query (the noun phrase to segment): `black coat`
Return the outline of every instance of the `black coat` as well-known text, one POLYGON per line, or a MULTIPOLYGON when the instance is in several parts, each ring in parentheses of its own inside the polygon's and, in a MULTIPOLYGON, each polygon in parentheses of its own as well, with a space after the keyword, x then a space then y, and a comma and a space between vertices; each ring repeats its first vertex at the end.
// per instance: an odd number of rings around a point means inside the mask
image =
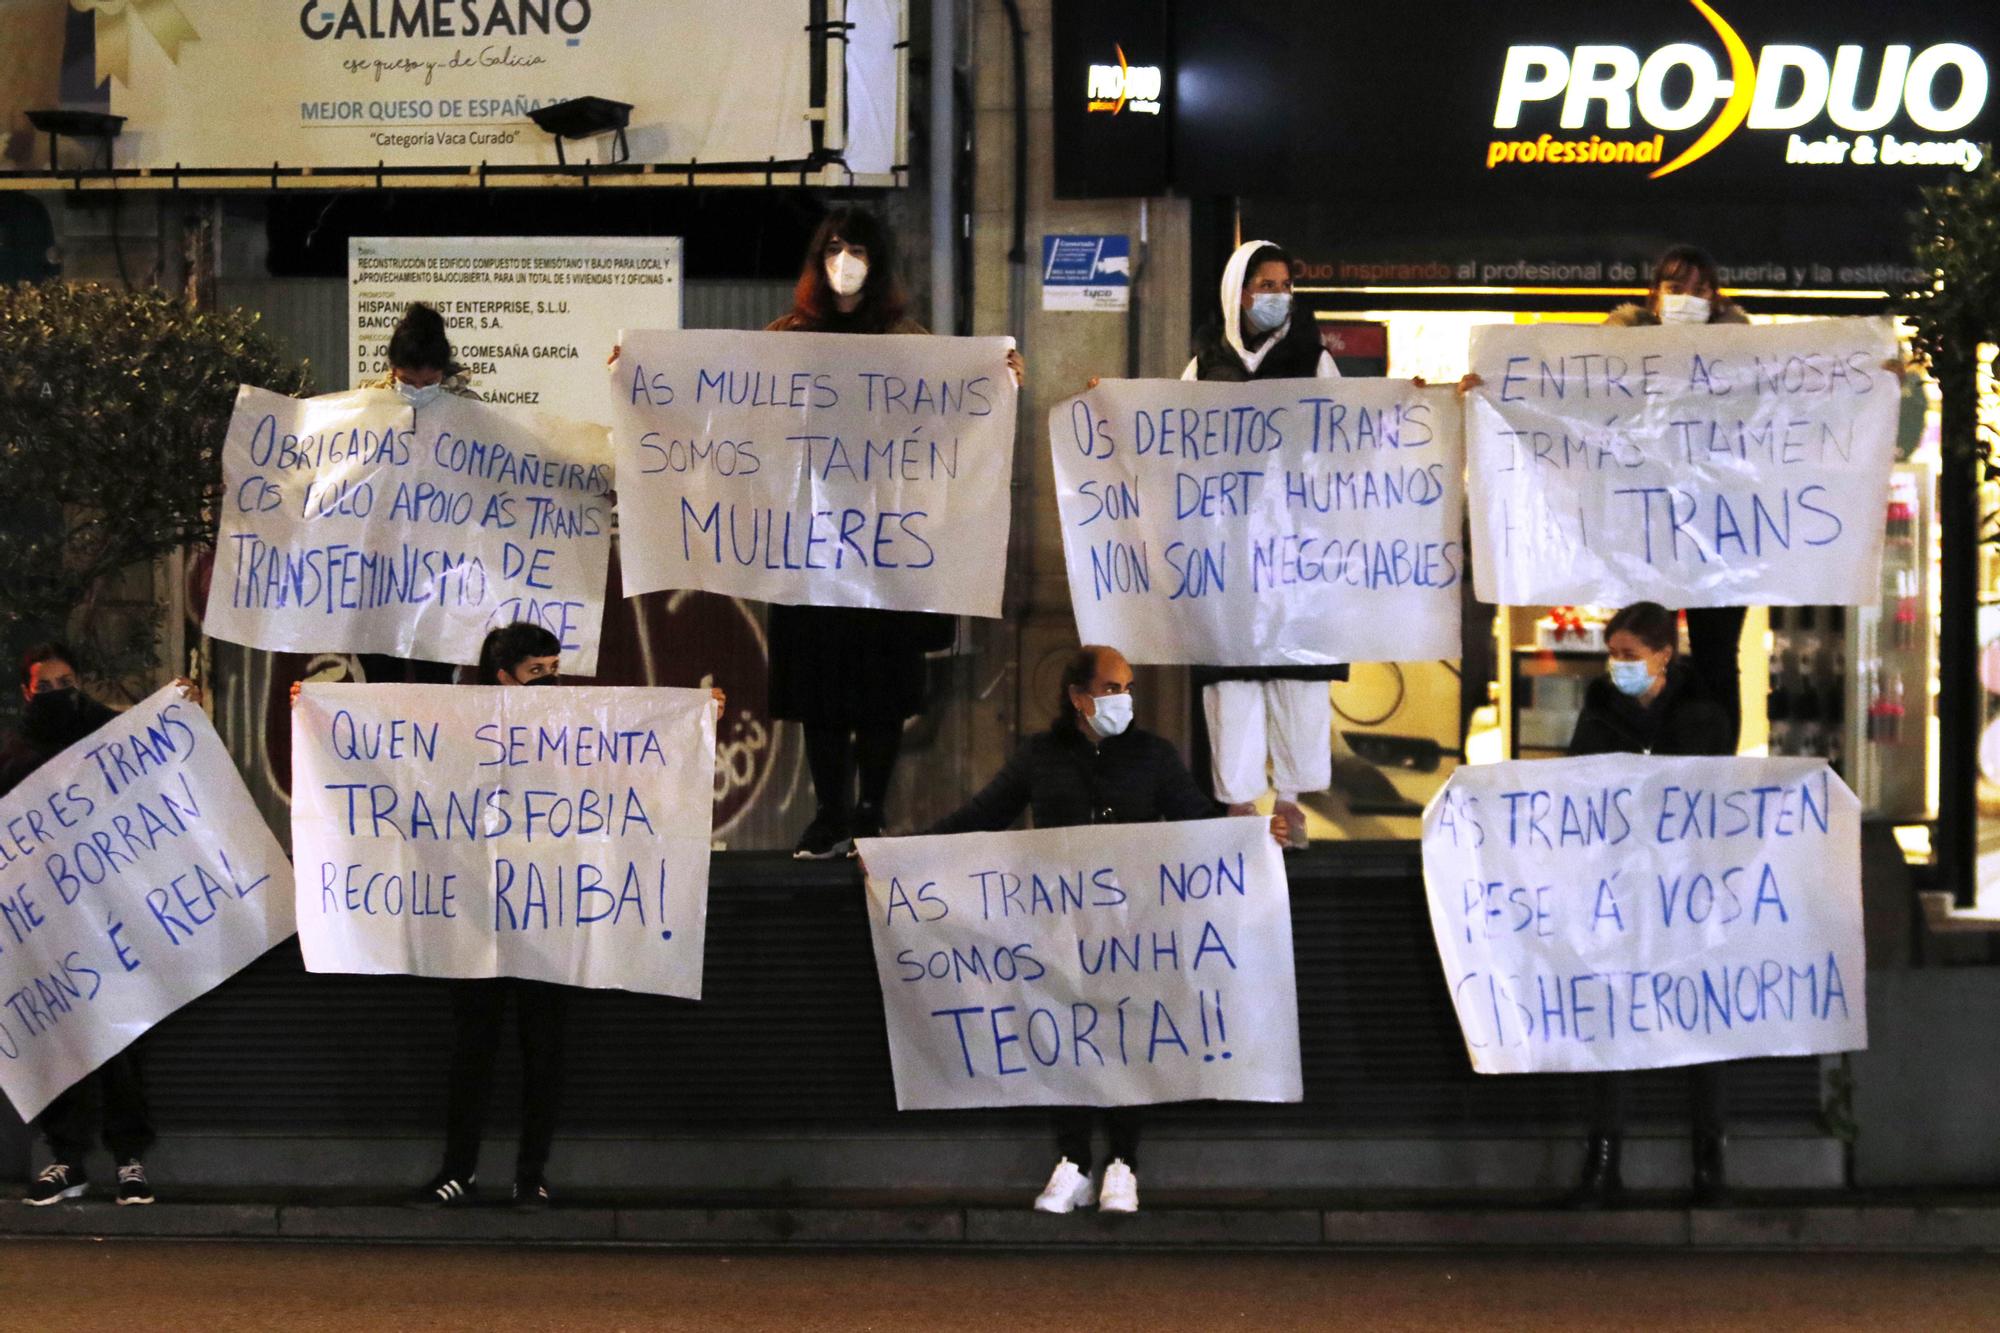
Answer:
POLYGON ((1644 704, 1618 690, 1606 675, 1591 681, 1568 751, 1571 756, 1617 753, 1639 753, 1666 756, 1730 755, 1734 750, 1728 713, 1705 692, 1691 665, 1677 656, 1668 662, 1666 683, 1652 704, 1644 704))
POLYGON ((1044 732, 1028 737, 1016 750, 998 775, 965 804, 927 831, 933 834, 1005 830, 1030 808, 1035 828, 1198 819, 1220 816, 1222 808, 1198 787, 1173 745, 1156 735, 1133 727, 1094 746, 1066 717, 1044 732))

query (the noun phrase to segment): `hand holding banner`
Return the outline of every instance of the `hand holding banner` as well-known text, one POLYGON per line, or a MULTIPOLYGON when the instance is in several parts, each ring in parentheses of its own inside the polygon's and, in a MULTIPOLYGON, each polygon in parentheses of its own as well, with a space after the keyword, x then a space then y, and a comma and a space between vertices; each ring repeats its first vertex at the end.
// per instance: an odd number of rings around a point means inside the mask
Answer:
POLYGON ((700 997, 715 763, 714 708, 708 691, 688 689, 532 688, 307 684, 293 710, 293 829, 301 944, 308 970, 460 977, 505 976, 696 998, 700 997))
POLYGON ((25 1120, 174 1011, 212 989, 293 933, 293 908, 283 852, 206 715, 170 684, 46 763, 0 801, 0 1020, 0 1087, 25 1120))
POLYGON ((1737 1058, 1839 1052, 1866 1046, 1865 965, 1860 897, 1860 801, 1820 759, 1653 758, 1621 754, 1462 767, 1432 801, 1424 816, 1423 860, 1434 933, 1473 1065, 1481 1073, 1562 1072, 1649 1068, 1737 1058))
POLYGON ((1887 320, 1848 318, 1766 327, 1720 325, 1629 328, 1559 324, 1477 327, 1471 339, 1471 367, 1485 382, 1468 396, 1468 463, 1476 586, 1481 600, 1505 605, 1576 604, 1619 606, 1646 599, 1677 607, 1852 604, 1876 595, 1899 396, 1897 376, 1883 365, 1899 352, 1887 320))
POLYGON ((1207 1098, 1297 1102, 1302 1094, 1289 901, 1283 860, 1262 817, 1224 820, 1074 827, 1018 832, 860 840, 900 1109, 1059 1104, 1125 1105, 1207 1098))
POLYGON ((1117 644, 1132 662, 1226 666, 1312 666, 1348 662, 1456 658, 1459 654, 1463 454, 1459 412, 1449 389, 1419 388, 1404 380, 1334 380, 1237 382, 1109 381, 1050 410, 1049 426, 1072 599, 1082 641, 1117 644))
POLYGON ((537 414, 516 414, 447 394, 413 412, 392 392, 365 389, 301 400, 243 386, 224 446, 223 515, 204 629, 212 636, 266 650, 372 652, 443 662, 473 664, 488 630, 521 620, 541 624, 561 639, 567 667, 579 676, 594 674, 606 591, 611 522, 609 448, 604 429, 537 414))
POLYGON ((773 602, 999 616, 1005 574, 1016 391, 1004 360, 1012 340, 921 336, 653 330, 622 333, 620 357, 610 369, 625 595, 668 589, 703 590, 773 602))

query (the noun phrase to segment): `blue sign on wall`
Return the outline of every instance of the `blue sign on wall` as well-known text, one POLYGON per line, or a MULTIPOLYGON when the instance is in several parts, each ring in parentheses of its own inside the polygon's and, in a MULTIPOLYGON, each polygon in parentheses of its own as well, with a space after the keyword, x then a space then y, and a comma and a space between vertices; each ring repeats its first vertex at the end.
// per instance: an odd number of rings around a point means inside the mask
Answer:
POLYGON ((1045 311, 1123 311, 1129 308, 1131 265, 1131 239, 1124 235, 1045 235, 1043 248, 1042 307, 1045 311))

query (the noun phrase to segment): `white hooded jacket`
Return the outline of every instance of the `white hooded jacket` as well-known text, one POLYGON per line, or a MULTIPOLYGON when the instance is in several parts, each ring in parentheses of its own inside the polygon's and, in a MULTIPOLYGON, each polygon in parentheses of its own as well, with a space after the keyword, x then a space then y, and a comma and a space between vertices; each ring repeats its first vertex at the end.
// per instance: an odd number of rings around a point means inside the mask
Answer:
MULTIPOLYGON (((1266 240, 1252 240, 1242 244, 1234 251, 1226 265, 1220 283, 1222 327, 1225 339, 1241 360, 1246 370, 1254 375, 1266 354, 1284 340, 1291 327, 1290 317, 1265 338, 1254 351, 1246 347, 1242 331, 1242 297, 1250 257, 1259 250, 1276 243, 1266 240)), ((1322 351, 1316 370, 1316 378, 1339 378, 1339 371, 1330 352, 1322 351)), ((1198 379, 1199 356, 1191 359, 1180 378, 1186 382, 1198 379)))

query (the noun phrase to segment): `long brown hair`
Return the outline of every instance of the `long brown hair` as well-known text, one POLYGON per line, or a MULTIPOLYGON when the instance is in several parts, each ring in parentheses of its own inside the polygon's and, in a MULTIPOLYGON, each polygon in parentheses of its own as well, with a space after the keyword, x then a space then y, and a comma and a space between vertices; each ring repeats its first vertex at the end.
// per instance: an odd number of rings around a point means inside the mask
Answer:
POLYGON ((904 319, 909 301, 898 272, 893 236, 885 224, 872 212, 855 206, 840 206, 829 212, 815 231, 807 249, 795 290, 790 323, 803 330, 837 328, 847 331, 878 333, 892 331, 904 319), (865 247, 868 255, 868 270, 857 308, 850 316, 841 314, 826 274, 825 253, 828 244, 835 239, 865 247))

